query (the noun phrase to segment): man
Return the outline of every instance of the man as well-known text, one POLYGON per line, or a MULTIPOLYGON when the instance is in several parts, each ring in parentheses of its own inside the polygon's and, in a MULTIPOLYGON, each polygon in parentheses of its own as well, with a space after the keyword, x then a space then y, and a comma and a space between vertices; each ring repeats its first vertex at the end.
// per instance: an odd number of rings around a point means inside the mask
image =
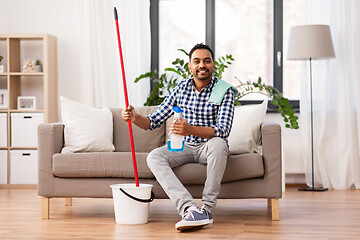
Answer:
POLYGON ((188 66, 194 78, 182 80, 170 93, 158 108, 148 116, 142 116, 136 113, 132 106, 123 110, 122 117, 125 121, 129 119, 139 127, 151 130, 158 127, 173 114, 172 107, 177 106, 183 110, 183 120, 173 122, 169 131, 185 136, 185 147, 183 152, 171 152, 164 146, 153 150, 147 157, 147 163, 157 180, 169 197, 175 204, 182 220, 175 224, 177 230, 187 230, 213 223, 211 212, 215 206, 217 198, 220 192, 221 182, 224 173, 229 152, 227 141, 232 125, 234 109, 234 94, 231 88, 227 89, 220 104, 213 104, 208 101, 215 86, 219 79, 212 75, 214 67, 214 58, 213 53, 209 46, 202 44, 196 44, 189 53, 189 62, 188 66), (198 208, 192 196, 177 178, 171 169, 189 163, 200 163, 207 166, 207 178, 204 187, 202 201, 202 206, 198 208))

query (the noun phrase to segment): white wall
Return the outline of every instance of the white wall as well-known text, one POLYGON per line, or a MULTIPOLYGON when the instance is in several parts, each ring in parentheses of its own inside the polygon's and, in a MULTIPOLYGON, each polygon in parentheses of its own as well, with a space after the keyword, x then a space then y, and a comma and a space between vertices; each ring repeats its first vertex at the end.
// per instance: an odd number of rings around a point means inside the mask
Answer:
POLYGON ((281 124, 282 134, 282 147, 285 173, 297 174, 306 172, 305 171, 304 159, 308 156, 304 156, 304 146, 307 144, 303 142, 303 130, 301 127, 301 120, 300 114, 295 114, 300 118, 298 120, 300 128, 295 130, 293 129, 286 128, 283 119, 280 114, 272 113, 266 113, 265 121, 275 122, 281 124))

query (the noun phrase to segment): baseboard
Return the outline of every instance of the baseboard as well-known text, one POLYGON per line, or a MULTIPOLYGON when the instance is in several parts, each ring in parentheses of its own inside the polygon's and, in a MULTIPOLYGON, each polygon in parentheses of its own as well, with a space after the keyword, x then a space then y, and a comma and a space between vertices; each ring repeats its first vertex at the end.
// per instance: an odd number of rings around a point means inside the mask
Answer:
POLYGON ((306 185, 305 173, 286 173, 285 176, 285 185, 287 186, 291 185, 298 186, 302 186, 306 185))
POLYGON ((287 187, 296 188, 303 188, 308 186, 305 184, 290 183, 288 183, 284 185, 286 186, 284 187, 289 188, 287 187))
POLYGON ((36 184, 0 184, 0 189, 35 189, 39 186, 36 184))

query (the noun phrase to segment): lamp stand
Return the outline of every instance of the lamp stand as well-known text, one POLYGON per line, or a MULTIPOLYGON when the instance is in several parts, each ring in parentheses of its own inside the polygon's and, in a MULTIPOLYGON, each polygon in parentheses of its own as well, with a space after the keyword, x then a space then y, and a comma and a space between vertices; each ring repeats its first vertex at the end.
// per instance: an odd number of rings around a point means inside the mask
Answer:
POLYGON ((311 112, 311 148, 312 166, 312 185, 311 187, 299 188, 299 191, 325 191, 329 189, 327 188, 319 187, 315 188, 314 183, 314 160, 313 141, 313 109, 312 86, 312 60, 310 57, 310 88, 311 112))

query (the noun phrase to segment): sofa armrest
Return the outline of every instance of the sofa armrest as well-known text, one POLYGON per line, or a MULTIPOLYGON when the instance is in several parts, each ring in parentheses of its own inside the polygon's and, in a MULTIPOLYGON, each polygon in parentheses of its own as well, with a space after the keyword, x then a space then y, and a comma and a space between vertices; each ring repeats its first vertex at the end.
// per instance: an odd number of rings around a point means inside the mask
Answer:
POLYGON ((281 128, 279 124, 275 123, 266 122, 261 125, 261 132, 263 153, 264 167, 265 174, 264 175, 264 179, 266 182, 267 186, 265 191, 269 190, 276 193, 276 197, 281 198, 282 192, 282 162, 281 139, 281 128))
POLYGON ((38 192, 39 196, 49 197, 53 196, 53 187, 54 177, 52 173, 52 158, 55 153, 60 153, 63 147, 64 139, 64 127, 63 123, 47 123, 45 124, 40 124, 38 127, 38 192))

